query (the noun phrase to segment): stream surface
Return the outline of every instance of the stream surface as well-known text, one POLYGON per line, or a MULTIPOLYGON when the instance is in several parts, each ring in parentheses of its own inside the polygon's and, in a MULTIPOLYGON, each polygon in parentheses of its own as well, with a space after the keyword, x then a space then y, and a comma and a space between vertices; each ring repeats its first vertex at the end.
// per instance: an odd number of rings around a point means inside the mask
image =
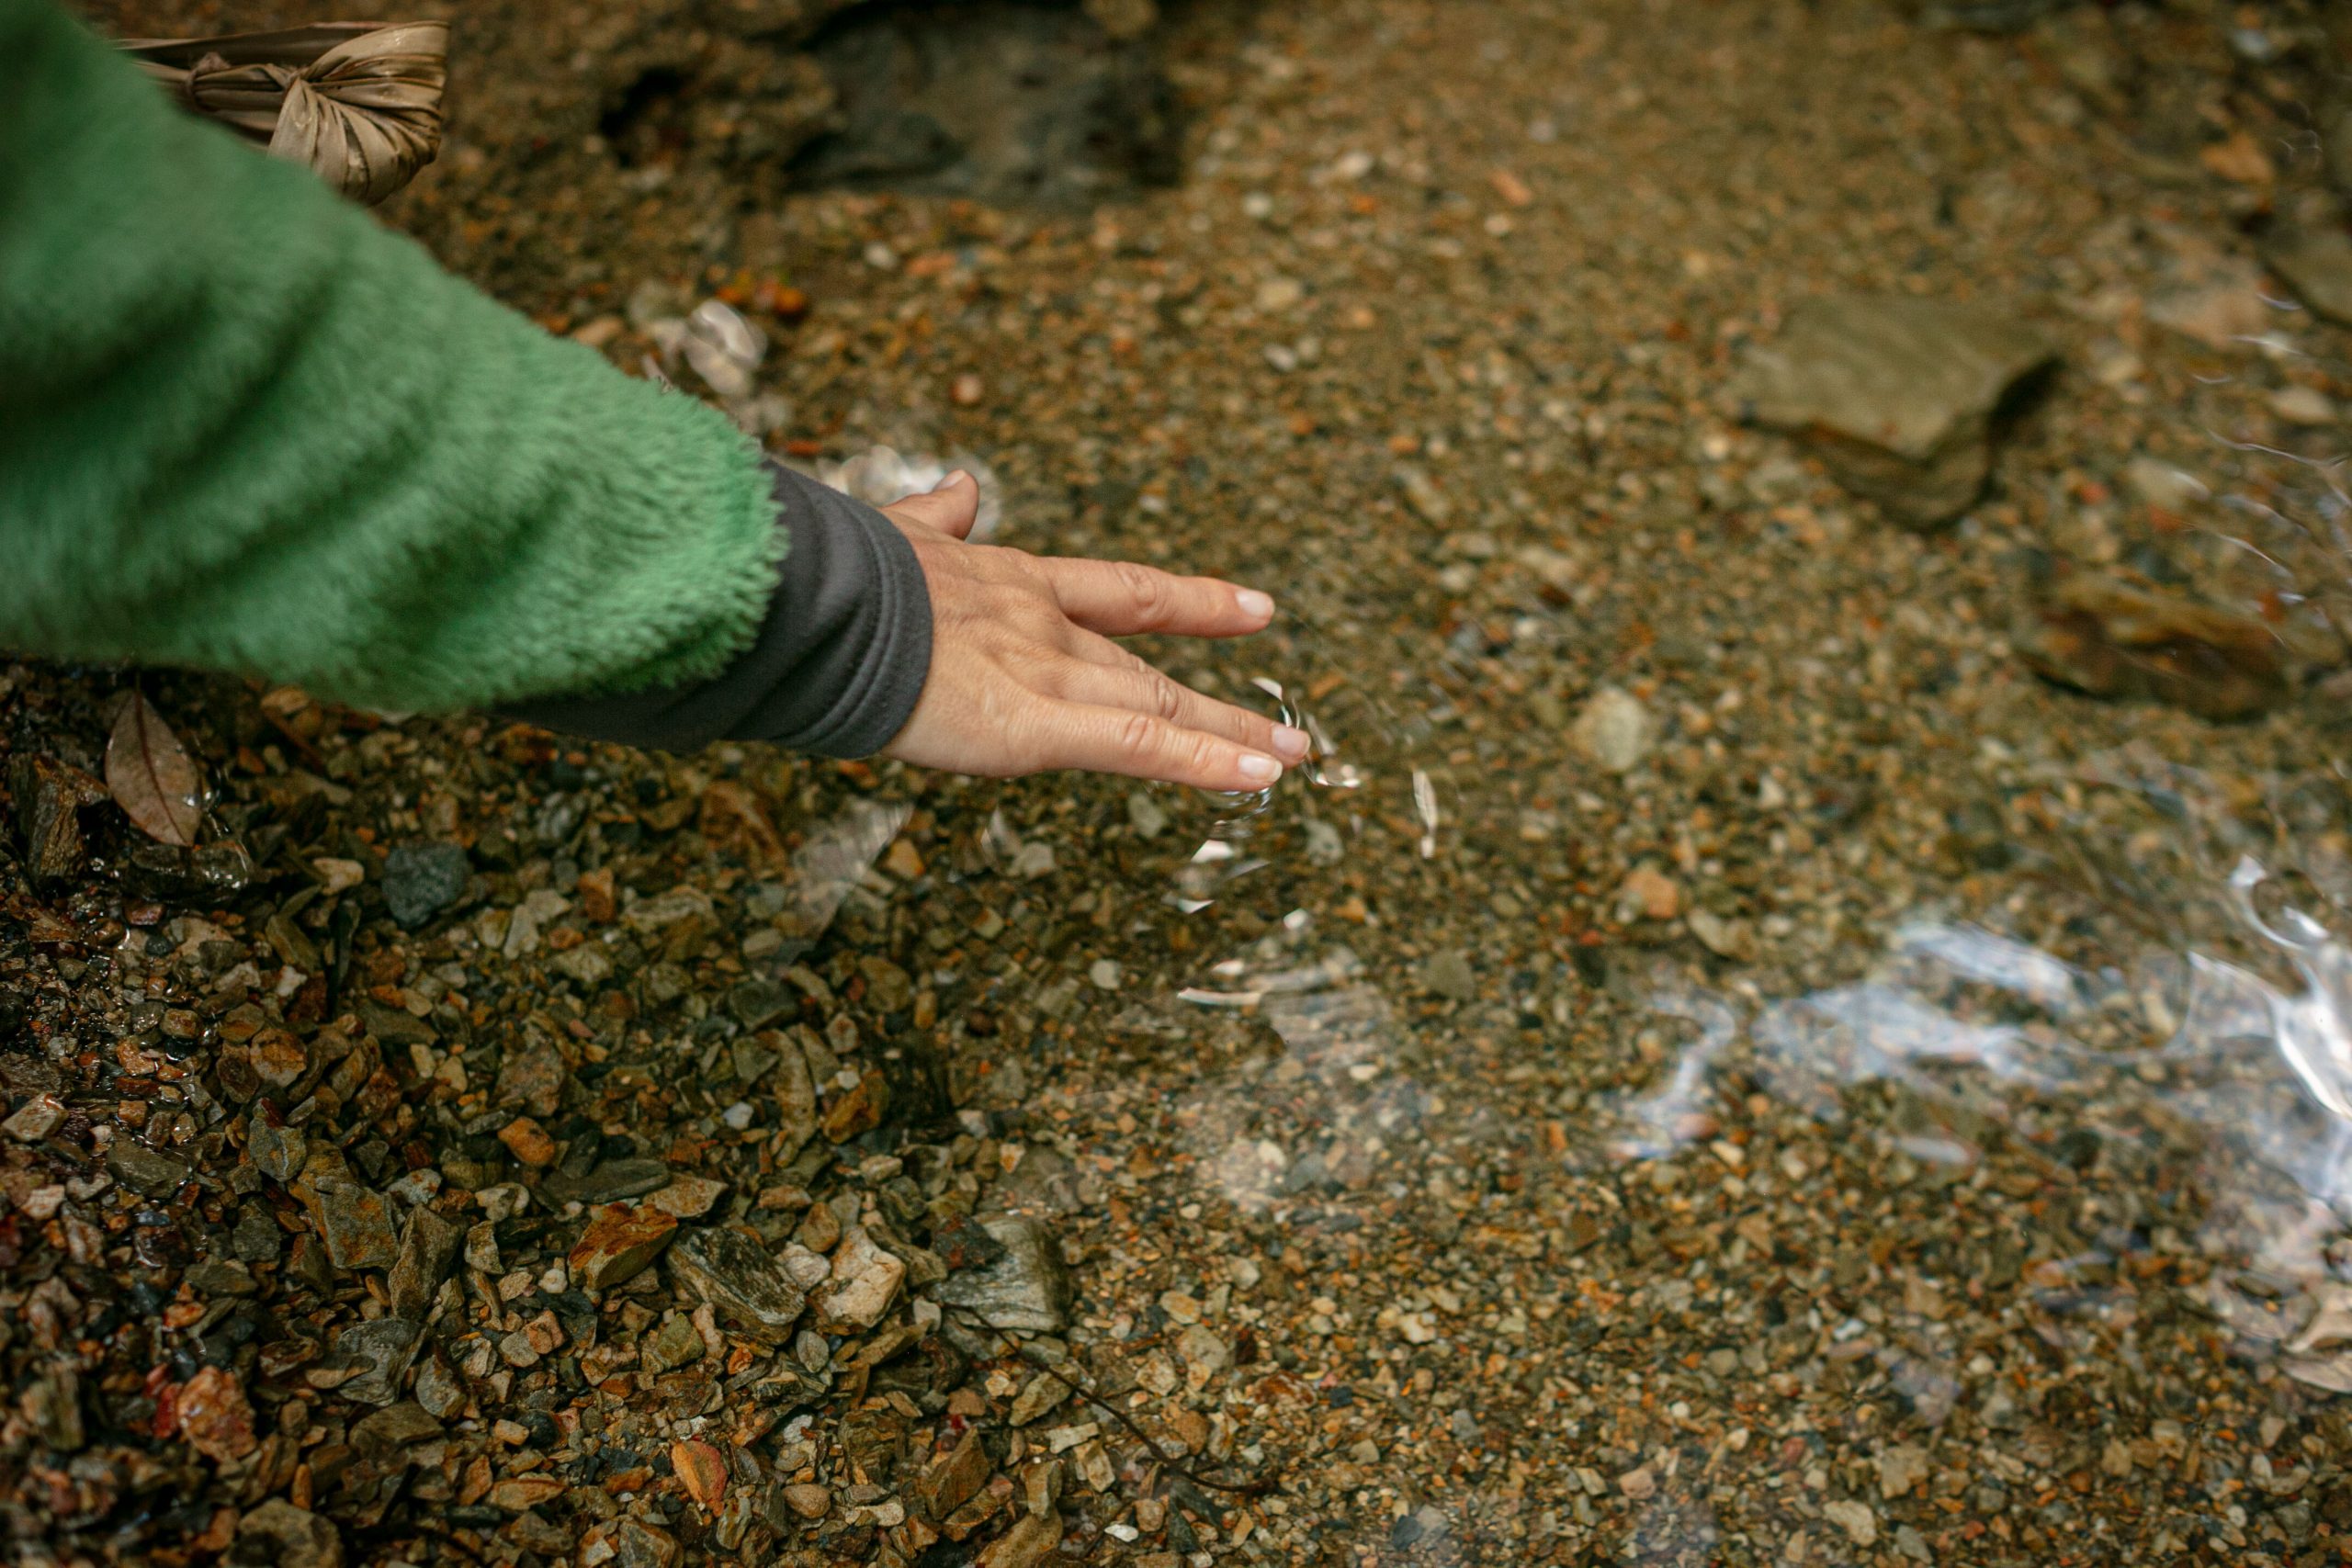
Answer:
MULTIPOLYGON (((786 913, 721 904, 722 944, 762 975, 786 923, 807 963, 887 953, 931 996, 961 1104, 1076 1269, 1078 1309, 1055 1345, 1204 1481, 1272 1486, 1213 1497, 1130 1443, 1114 1483, 1067 1483, 1062 1557, 1102 1563, 2335 1563, 2352 1527, 2352 898, 2340 649, 2314 640, 2288 704, 2241 724, 2062 691, 2028 672, 2008 641, 2035 552, 2169 567, 2217 601, 2327 607, 2352 570, 2328 545, 2344 427, 2282 392, 2344 397, 2346 337, 2260 277, 2249 228, 2321 200, 2292 62, 2237 35, 2303 27, 2311 9, 2071 7, 2014 37, 1932 30, 1877 4, 1340 0, 1311 6, 1166 7, 1167 77, 1189 107, 1182 181, 1075 216, 909 195, 746 187, 690 137, 666 164, 516 149, 555 89, 503 85, 660 10, 600 0, 559 28, 528 6, 469 0, 458 36, 477 40, 441 168, 387 210, 512 301, 701 392, 673 332, 717 288, 763 326, 737 408, 838 480, 881 491, 974 457, 987 466, 996 543, 1208 570, 1272 591, 1283 616, 1247 645, 1145 649, 1204 691, 1300 716, 1319 757, 1262 798, 1222 802, 1111 780, 956 781, 707 756, 695 777, 755 784, 796 848, 786 913), (2064 368, 2001 442, 1985 497, 1948 529, 1905 531, 1724 403, 1733 368, 1805 298, 1857 291, 2003 302, 2062 346, 2064 368), (2253 331, 2203 339, 2161 322, 2182 292, 2233 286, 2266 300, 2253 331), (2198 160, 2210 131, 2270 150, 2267 186, 2198 160), (785 279, 812 304, 786 319, 741 280, 785 279), (2191 484, 2152 500, 2151 462, 2191 484)), ((780 1561, 840 1562, 841 1506, 774 1539, 780 1561)), ((734 1096, 640 1110, 650 1148, 734 1096)), ((1093 1421, 1074 1403, 1023 1431, 1030 1453, 1093 1421)), ((682 1525, 694 1561, 730 1559, 682 1525)))

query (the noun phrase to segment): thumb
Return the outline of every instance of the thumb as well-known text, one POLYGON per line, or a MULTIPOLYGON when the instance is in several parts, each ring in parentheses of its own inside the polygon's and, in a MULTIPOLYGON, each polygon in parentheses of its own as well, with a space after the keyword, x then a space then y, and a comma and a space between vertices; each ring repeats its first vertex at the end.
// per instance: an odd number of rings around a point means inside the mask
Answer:
POLYGON ((978 483, 968 472, 959 469, 951 472, 930 491, 907 497, 882 510, 902 522, 920 525, 958 539, 966 538, 975 525, 979 496, 978 483))

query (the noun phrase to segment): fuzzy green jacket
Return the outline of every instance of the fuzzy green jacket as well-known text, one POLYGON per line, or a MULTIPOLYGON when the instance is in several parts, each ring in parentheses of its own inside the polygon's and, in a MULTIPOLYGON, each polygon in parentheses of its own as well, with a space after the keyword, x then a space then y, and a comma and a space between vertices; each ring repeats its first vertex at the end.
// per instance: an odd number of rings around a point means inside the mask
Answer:
POLYGON ((865 509, 777 471, 715 410, 618 373, 589 348, 556 338, 439 269, 426 252, 293 167, 179 111, 141 73, 47 0, 0 0, 0 648, 77 660, 138 660, 265 676, 355 704, 424 711, 605 693, 643 693, 616 726, 591 704, 547 711, 576 728, 682 746, 736 732, 848 754, 878 747, 904 718, 928 663, 928 610, 902 540, 865 509), (831 548, 802 551, 797 513, 831 528, 831 548), (822 626, 775 625, 802 612, 831 615, 822 626), (790 532, 803 575, 780 568, 790 532), (745 718, 766 700, 765 729, 745 718))

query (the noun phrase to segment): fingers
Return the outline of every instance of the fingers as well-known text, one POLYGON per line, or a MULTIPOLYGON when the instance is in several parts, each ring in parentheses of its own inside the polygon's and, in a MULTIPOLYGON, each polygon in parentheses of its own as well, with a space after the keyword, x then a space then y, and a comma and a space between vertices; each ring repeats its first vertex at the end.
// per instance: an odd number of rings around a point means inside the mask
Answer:
POLYGON ((1120 708, 1164 719, 1177 728, 1214 735, 1291 764, 1304 759, 1309 747, 1306 734, 1245 708, 1211 699, 1142 664, 1122 668, 1090 662, 1074 663, 1060 682, 1060 694, 1067 700, 1099 707, 1120 708))
POLYGON ((881 510, 899 522, 922 526, 960 540, 967 537, 976 522, 979 495, 978 483, 969 473, 958 468, 945 477, 931 491, 906 497, 881 510))
POLYGON ((1157 632, 1188 636, 1226 637, 1245 635, 1263 628, 1272 619, 1273 601, 1264 593, 1210 578, 1181 577, 1135 563, 1047 558, 1035 561, 1066 615, 1080 626, 1112 637, 1157 632))
POLYGON ((1262 790, 1278 780, 1283 767, 1275 757, 1217 734, 1185 728, 1153 714, 1114 707, 1064 703, 1052 705, 1039 740, 1047 765, 1156 780, 1216 791, 1245 792, 1262 790))

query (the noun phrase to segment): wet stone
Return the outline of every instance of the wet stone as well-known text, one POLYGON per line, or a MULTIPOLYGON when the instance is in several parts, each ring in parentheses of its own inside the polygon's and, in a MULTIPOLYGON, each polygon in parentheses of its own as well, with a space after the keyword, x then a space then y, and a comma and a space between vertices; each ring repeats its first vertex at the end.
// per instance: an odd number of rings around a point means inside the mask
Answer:
POLYGON ((712 1304, 721 1317, 746 1336, 764 1344, 782 1344, 803 1312, 807 1298, 777 1260, 754 1236, 731 1227, 720 1226, 689 1232, 669 1252, 665 1264, 677 1280, 712 1304))
POLYGON ((67 1112, 64 1104, 52 1095, 38 1094, 29 1098, 0 1124, 0 1133, 18 1142, 37 1143, 47 1137, 63 1122, 67 1112))
POLYGON ((709 1213, 728 1191, 728 1184, 707 1178, 691 1176, 678 1179, 650 1194, 648 1201, 654 1207, 681 1220, 700 1218, 709 1213))
POLYGON ((682 1316, 672 1318, 648 1336, 641 1345, 639 1352, 641 1364, 648 1374, 659 1375, 690 1364, 704 1356, 706 1348, 699 1333, 689 1320, 682 1316))
POLYGON ((958 1214, 935 1225, 932 1234, 932 1247, 951 1271, 986 1267, 1006 1256, 1007 1248, 977 1220, 958 1214))
POLYGON ((2011 640, 2026 664, 2044 678, 2101 698, 2165 702, 2214 720, 2242 719, 2265 712, 2284 701, 2290 691, 2277 637, 2267 622, 2175 595, 2144 589, 2113 576, 2061 563, 2049 573, 2019 610, 2011 640))
POLYGON ((387 908, 395 921, 404 929, 415 929, 455 904, 464 893, 470 869, 463 847, 453 843, 435 842, 398 846, 388 854, 381 887, 387 908))
POLYGON ((380 1456, 438 1437, 443 1429, 442 1425, 419 1401, 402 1400, 370 1414, 353 1425, 348 1440, 364 1454, 380 1456))
POLYGON ((671 1242, 679 1226, 676 1219, 651 1207, 615 1205, 597 1210, 568 1259, 571 1277, 585 1290, 604 1290, 627 1281, 650 1264, 671 1242))
POLYGON ((2336 229, 2299 229, 2277 236, 2264 247, 2263 256, 2313 312, 2338 324, 2352 325, 2352 237, 2336 229))
POLYGON ((235 1375, 223 1368, 202 1367, 178 1389, 177 1403, 180 1433, 193 1448, 219 1464, 233 1461, 252 1453, 259 1442, 254 1428, 254 1413, 235 1375))
POLYGON ((1048 1560, 1061 1541, 1063 1529, 1058 1513, 1042 1515, 1023 1514, 1006 1533, 986 1546, 974 1560, 976 1568, 1034 1568, 1048 1560))
POLYGON ((552 1202, 578 1201, 590 1206, 610 1204, 656 1192, 671 1184, 673 1173, 662 1160, 642 1156, 602 1162, 583 1175, 574 1177, 560 1171, 550 1175, 540 1186, 541 1194, 552 1202))
POLYGON ((256 1111, 249 1125, 247 1150, 265 1176, 281 1184, 290 1183, 307 1163, 310 1141, 300 1129, 293 1127, 273 1127, 256 1111))
POLYGON ((497 1137, 522 1164, 541 1168, 553 1163, 557 1153, 557 1145, 538 1122, 529 1117, 519 1117, 498 1131, 497 1137))
POLYGON ((834 1099, 827 1108, 819 1125, 828 1141, 842 1144, 878 1126, 889 1109, 890 1096, 886 1077, 876 1070, 863 1073, 854 1086, 834 1099))
POLYGON ((469 1396, 464 1386, 436 1354, 424 1359, 418 1367, 413 1392, 419 1405, 431 1416, 441 1420, 454 1419, 463 1412, 469 1396))
POLYGON ((276 1262, 283 1248, 283 1231, 266 1211, 257 1205, 248 1207, 242 1211, 230 1236, 230 1251, 236 1259, 248 1264, 276 1262))
POLYGON ((454 1261, 465 1233, 457 1224, 430 1209, 419 1208, 411 1213, 403 1230, 399 1252, 387 1279, 387 1299, 395 1315, 421 1319, 454 1261))
POLYGON ((278 1498, 270 1498, 243 1516, 235 1528, 239 1560, 270 1563, 275 1568, 341 1568, 345 1561, 340 1534, 328 1519, 278 1498))
POLYGON ((738 1040, 731 1049, 731 1063, 737 1082, 747 1089, 757 1084, 777 1063, 780 1055, 762 1039, 755 1037, 738 1040))
POLYGON ((1023 1387, 1011 1403, 1006 1419, 1013 1427, 1027 1426, 1060 1405, 1071 1396, 1073 1391, 1069 1381, 1049 1371, 1034 1375, 1023 1387))
POLYGON ((994 1263, 954 1273, 930 1291, 942 1304, 964 1310, 986 1325, 1015 1332, 1058 1333, 1067 1327, 1075 1288, 1052 1234, 1037 1221, 1019 1216, 997 1216, 981 1222, 988 1235, 1005 1250, 994 1263))
POLYGON ((872 1328, 888 1310, 905 1277, 907 1266, 879 1247, 864 1228, 850 1228, 834 1253, 827 1282, 814 1293, 817 1326, 829 1334, 872 1328))
POLYGON ((10 779, 27 868, 37 881, 51 882, 69 877, 80 869, 86 854, 77 812, 108 797, 105 786, 94 776, 44 755, 19 753, 11 764, 10 779))
POLYGON ((109 1145, 107 1157, 109 1171, 129 1189, 153 1197, 164 1197, 177 1190, 188 1179, 191 1168, 188 1162, 179 1156, 153 1150, 128 1136, 118 1136, 109 1145))
POLYGON ((342 1396, 364 1404, 385 1405, 399 1398, 407 1371, 415 1356, 420 1337, 417 1323, 395 1317, 354 1323, 334 1337, 332 1353, 338 1361, 357 1364, 362 1370, 337 1390, 342 1396))
POLYGON ((779 1059, 772 1076, 786 1158, 815 1138, 819 1124, 819 1101, 815 1082, 803 1050, 786 1036, 777 1035, 761 1037, 780 1043, 779 1059))
POLYGON ((619 1568, 675 1568, 682 1555, 676 1540, 666 1531, 635 1519, 623 1519, 615 1526, 611 1537, 619 1568))
POLYGON ((1477 978, 1466 955, 1457 950, 1445 950, 1430 956, 1423 967, 1423 982, 1432 993, 1452 1000, 1465 1001, 1474 999, 1477 993, 1477 978))
POLYGON ((1732 394, 1746 413, 1762 424, 1794 434, 1813 447, 1847 487, 1877 502, 1899 521, 1924 526, 1948 522, 1976 500, 1990 471, 1995 415, 2016 386, 2053 358, 2050 345, 2033 328, 1978 306, 1897 297, 1849 297, 1805 301, 1792 311, 1778 340, 1757 348, 1733 384, 1732 394))
POLYGON ((340 1269, 385 1269, 395 1263, 400 1250, 387 1198, 353 1179, 335 1150, 316 1151, 292 1190, 310 1213, 334 1267, 340 1269))
POLYGON ((562 1058, 553 1044, 544 1040, 532 1040, 518 1049, 509 1050, 501 1065, 495 1085, 495 1101, 502 1106, 520 1106, 540 1118, 556 1115, 569 1074, 562 1058))
POLYGON ((242 1263, 209 1259, 191 1264, 183 1275, 183 1280, 191 1290, 207 1296, 243 1296, 253 1294, 258 1287, 251 1272, 242 1263))
POLYGON ((1583 756, 1610 773, 1627 773, 1645 761, 1655 745, 1657 724, 1645 705, 1634 695, 1611 685, 1597 689, 1578 711, 1570 731, 1570 739, 1583 756))
POLYGON ((434 1043, 439 1038, 431 1025, 402 1010, 386 1007, 371 1000, 355 1003, 355 1010, 368 1033, 375 1039, 380 1047, 390 1050, 404 1050, 411 1045, 434 1043))
POLYGON ((924 1514, 933 1521, 944 1520, 968 1501, 986 1483, 994 1467, 981 1442, 979 1429, 968 1428, 954 1449, 934 1460, 917 1482, 912 1491, 924 1514))
MULTIPOLYGON (((799 997, 787 987, 772 980, 751 980, 740 984, 729 992, 728 1001, 729 1010, 745 1030, 759 1031, 797 1011, 799 997)), ((738 1077, 748 1079, 739 1067, 738 1077)))

